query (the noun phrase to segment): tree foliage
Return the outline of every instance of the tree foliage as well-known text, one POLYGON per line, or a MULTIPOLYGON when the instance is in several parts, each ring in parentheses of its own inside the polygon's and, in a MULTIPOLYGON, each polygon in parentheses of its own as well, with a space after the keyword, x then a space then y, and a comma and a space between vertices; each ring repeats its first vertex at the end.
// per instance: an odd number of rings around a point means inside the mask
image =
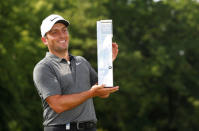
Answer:
POLYGON ((1 114, 0 123, 0 131, 10 131, 15 130, 20 131, 29 130, 27 131, 43 130, 42 123, 42 111, 41 102, 33 83, 32 78, 32 72, 35 64, 44 57, 47 50, 40 40, 40 26, 42 19, 50 14, 55 13, 61 15, 70 21, 69 34, 70 32, 70 52, 75 55, 81 55, 87 58, 91 63, 95 69, 97 69, 96 56, 96 21, 103 19, 113 19, 114 39, 119 45, 119 54, 117 59, 114 64, 114 85, 120 85, 120 91, 112 95, 107 99, 94 98, 98 121, 98 129, 102 131, 127 131, 131 130, 142 131, 194 131, 199 130, 198 122, 199 120, 199 83, 198 79, 199 75, 199 43, 199 37, 196 36, 199 34, 199 2, 192 0, 164 0, 157 2, 150 0, 101 0, 97 1, 87 0, 47 0, 33 0, 29 1, 23 0, 8 0, 6 1, 0 1, 0 67, 0 93, 1 97, 0 104, 0 110, 1 114))

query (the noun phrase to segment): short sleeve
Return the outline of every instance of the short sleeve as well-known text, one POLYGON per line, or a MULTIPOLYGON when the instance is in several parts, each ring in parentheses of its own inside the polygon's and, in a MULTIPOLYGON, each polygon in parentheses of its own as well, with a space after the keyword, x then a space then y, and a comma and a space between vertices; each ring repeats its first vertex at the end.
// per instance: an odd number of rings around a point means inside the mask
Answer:
POLYGON ((95 85, 98 81, 97 73, 96 72, 88 61, 83 57, 80 58, 87 63, 89 69, 90 77, 90 82, 91 86, 95 85))
MULTIPOLYGON (((90 66, 90 80, 92 86, 98 82, 98 79, 96 71, 90 66)), ((90 63, 88 64, 90 65, 90 63)))
POLYGON ((45 99, 49 96, 61 94, 61 91, 60 84, 56 76, 55 70, 54 72, 53 69, 51 69, 49 65, 45 64, 38 64, 34 69, 33 73, 33 77, 34 83, 37 89, 40 96, 41 97, 44 99, 45 99))

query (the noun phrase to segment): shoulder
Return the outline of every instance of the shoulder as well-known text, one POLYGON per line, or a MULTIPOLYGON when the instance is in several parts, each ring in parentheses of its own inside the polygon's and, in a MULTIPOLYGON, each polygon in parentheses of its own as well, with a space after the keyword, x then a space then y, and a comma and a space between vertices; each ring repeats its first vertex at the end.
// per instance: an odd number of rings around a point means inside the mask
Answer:
POLYGON ((87 59, 82 56, 74 56, 76 62, 81 63, 83 63, 87 65, 91 65, 90 64, 87 60, 87 59))
POLYGON ((78 61, 88 61, 82 56, 74 56, 74 58, 78 61))
POLYGON ((38 62, 35 66, 33 71, 36 72, 40 72, 41 70, 50 68, 50 66, 52 62, 53 61, 49 59, 45 57, 46 58, 44 58, 38 62))

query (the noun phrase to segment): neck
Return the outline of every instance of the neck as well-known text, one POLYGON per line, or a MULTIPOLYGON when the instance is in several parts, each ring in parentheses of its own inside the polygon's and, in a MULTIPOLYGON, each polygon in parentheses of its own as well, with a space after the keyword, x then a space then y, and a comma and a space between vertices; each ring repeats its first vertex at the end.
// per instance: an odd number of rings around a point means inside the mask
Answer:
POLYGON ((65 60, 70 61, 70 59, 68 51, 60 52, 56 52, 48 51, 60 58, 64 58, 65 60))

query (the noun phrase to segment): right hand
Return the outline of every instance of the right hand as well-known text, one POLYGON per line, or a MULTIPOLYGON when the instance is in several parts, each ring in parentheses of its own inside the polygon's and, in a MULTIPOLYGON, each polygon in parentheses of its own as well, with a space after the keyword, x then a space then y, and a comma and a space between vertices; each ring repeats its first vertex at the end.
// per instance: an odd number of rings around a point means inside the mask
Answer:
POLYGON ((89 89, 92 91, 93 97, 97 97, 96 96, 103 98, 107 98, 110 94, 115 92, 119 90, 119 86, 117 86, 109 88, 105 88, 105 85, 97 85, 97 84, 91 87, 93 88, 89 89))

